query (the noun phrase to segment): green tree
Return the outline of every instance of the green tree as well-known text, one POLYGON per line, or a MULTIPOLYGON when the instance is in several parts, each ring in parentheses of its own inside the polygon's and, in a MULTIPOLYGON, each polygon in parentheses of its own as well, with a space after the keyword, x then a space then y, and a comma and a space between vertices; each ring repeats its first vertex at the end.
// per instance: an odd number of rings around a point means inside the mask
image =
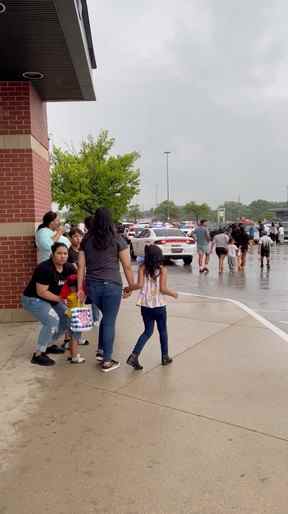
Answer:
POLYGON ((277 203, 260 199, 254 201, 250 203, 248 207, 250 211, 250 217, 254 220, 256 221, 266 219, 273 217, 271 212, 270 209, 277 207, 277 203))
POLYGON ((96 140, 91 136, 82 143, 79 153, 73 153, 65 151, 58 147, 54 147, 52 161, 52 188, 53 200, 57 202, 61 208, 65 207, 69 209, 69 221, 78 222, 88 214, 93 214, 98 207, 103 206, 110 208, 112 212, 114 221, 119 221, 127 211, 132 199, 140 192, 140 181, 139 170, 135 168, 135 163, 140 156, 135 152, 122 155, 110 155, 115 140, 109 136, 107 131, 102 131, 96 140))
POLYGON ((182 209, 182 214, 185 218, 186 219, 198 219, 196 220, 203 219, 210 219, 211 214, 211 210, 209 206, 205 203, 201 204, 198 204, 192 201, 190 202, 185 204, 182 209))
POLYGON ((166 200, 159 204, 159 206, 154 210, 154 214, 158 219, 163 221, 168 219, 168 212, 169 214, 169 218, 175 220, 179 219, 180 215, 180 211, 178 207, 176 206, 174 202, 170 201, 169 202, 166 200))
POLYGON ((140 217, 141 219, 142 213, 138 204, 133 204, 135 205, 130 205, 130 206, 127 213, 127 217, 129 221, 133 221, 135 224, 140 217))

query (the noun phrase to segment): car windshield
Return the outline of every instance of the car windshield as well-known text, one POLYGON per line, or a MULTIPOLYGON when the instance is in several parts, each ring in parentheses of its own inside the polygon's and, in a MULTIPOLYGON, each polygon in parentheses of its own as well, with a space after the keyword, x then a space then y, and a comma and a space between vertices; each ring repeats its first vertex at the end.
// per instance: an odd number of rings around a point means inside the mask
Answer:
POLYGON ((178 229, 154 229, 154 232, 157 237, 183 237, 183 233, 178 229))

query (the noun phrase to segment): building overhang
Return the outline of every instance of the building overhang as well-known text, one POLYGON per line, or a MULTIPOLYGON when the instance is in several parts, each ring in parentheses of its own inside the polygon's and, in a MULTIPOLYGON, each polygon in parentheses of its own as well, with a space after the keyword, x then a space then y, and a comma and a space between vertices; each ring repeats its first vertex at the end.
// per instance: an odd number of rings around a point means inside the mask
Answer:
POLYGON ((35 72, 41 74, 43 78, 33 78, 33 84, 43 101, 64 101, 95 100, 92 71, 96 66, 86 0, 4 0, 0 2, 6 9, 0 16, 0 81, 20 81, 30 77, 29 72, 35 72))

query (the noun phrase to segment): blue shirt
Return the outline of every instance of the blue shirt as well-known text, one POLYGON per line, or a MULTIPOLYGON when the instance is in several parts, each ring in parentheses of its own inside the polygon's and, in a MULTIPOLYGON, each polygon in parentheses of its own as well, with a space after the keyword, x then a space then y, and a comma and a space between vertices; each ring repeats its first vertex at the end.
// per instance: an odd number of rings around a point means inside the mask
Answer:
MULTIPOLYGON (((49 259, 51 255, 51 248, 55 241, 54 242, 52 238, 55 234, 53 230, 49 229, 48 227, 44 227, 37 231, 35 238, 37 249, 38 249, 37 254, 37 262, 40 263, 49 259)), ((71 244, 70 240, 64 236, 60 236, 57 242, 63 243, 67 246, 67 250, 71 244)))
POLYGON ((210 240, 209 235, 208 229, 206 227, 202 226, 198 226, 194 231, 194 234, 196 238, 198 247, 204 247, 208 246, 209 240, 210 240))

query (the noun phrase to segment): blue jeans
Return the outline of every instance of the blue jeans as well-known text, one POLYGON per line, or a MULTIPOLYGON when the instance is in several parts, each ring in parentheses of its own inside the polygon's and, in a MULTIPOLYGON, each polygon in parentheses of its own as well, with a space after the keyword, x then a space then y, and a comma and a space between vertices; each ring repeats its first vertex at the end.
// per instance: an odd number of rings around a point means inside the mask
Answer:
POLYGON ((104 361, 110 361, 112 357, 115 334, 115 326, 117 315, 119 311, 122 295, 122 285, 113 282, 101 280, 87 280, 86 285, 87 291, 87 295, 92 302, 102 313, 102 319, 100 325, 99 332, 98 349, 103 351, 104 357, 104 361))
POLYGON ((156 321, 157 326, 160 338, 161 351, 162 355, 168 355, 168 342, 167 319, 167 313, 166 306, 153 308, 141 307, 141 312, 145 328, 144 332, 139 338, 132 352, 139 355, 143 349, 145 345, 152 335, 154 331, 155 321, 156 321))
POLYGON ((61 302, 53 306, 48 302, 39 298, 22 296, 21 302, 25 310, 29 312, 38 320, 42 323, 42 326, 38 338, 36 348, 36 352, 45 352, 49 344, 57 339, 67 331, 72 336, 79 341, 82 333, 73 333, 70 329, 70 320, 65 314, 67 307, 61 302))

